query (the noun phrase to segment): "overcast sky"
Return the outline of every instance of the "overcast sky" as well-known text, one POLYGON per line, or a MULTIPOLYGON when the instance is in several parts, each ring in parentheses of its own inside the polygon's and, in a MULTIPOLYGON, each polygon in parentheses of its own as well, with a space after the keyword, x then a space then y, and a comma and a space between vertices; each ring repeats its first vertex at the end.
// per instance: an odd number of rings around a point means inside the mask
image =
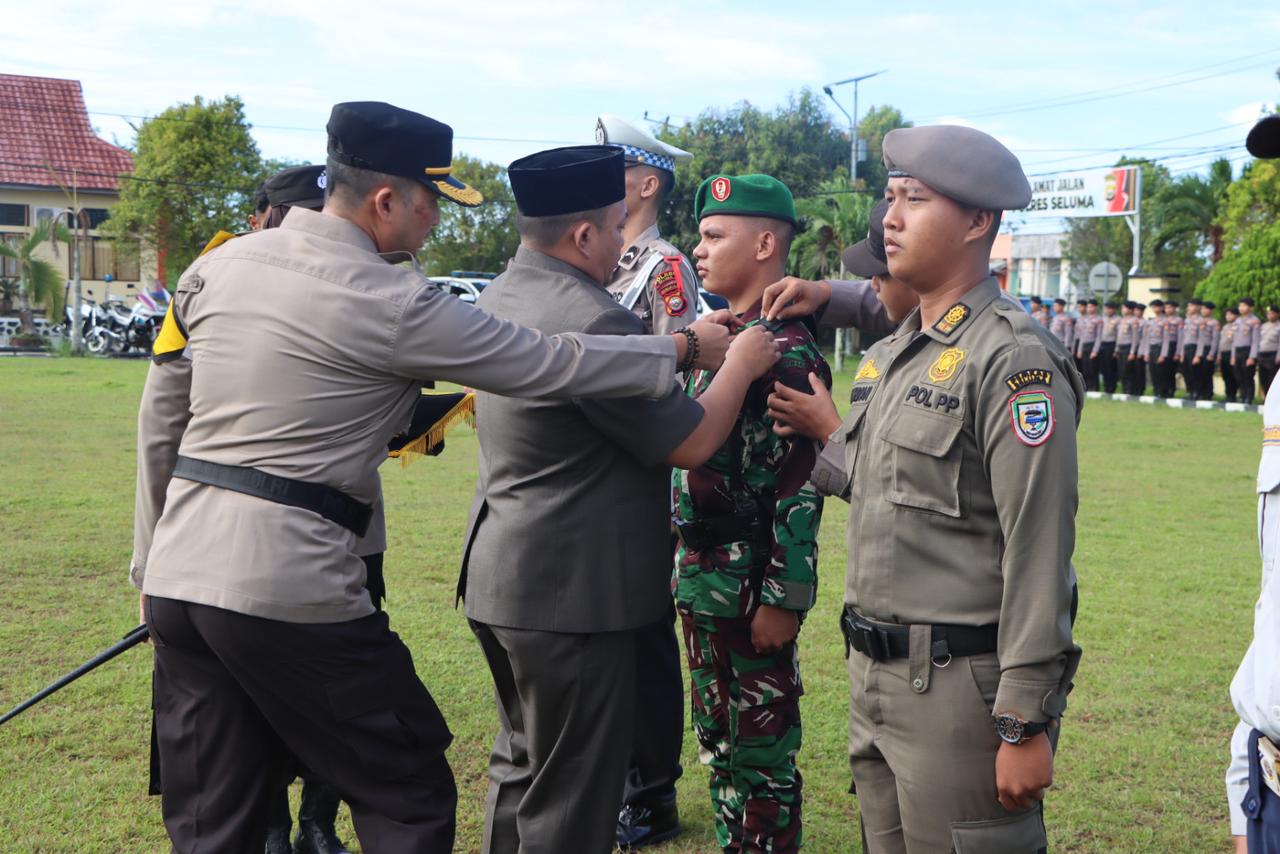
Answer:
MULTIPOLYGON (((0 31, 0 72, 80 79, 92 120, 105 139, 131 142, 130 122, 197 95, 241 95, 263 155, 316 162, 324 156, 324 123, 334 101, 383 99, 453 124, 460 151, 504 163, 542 147, 591 140, 597 113, 611 111, 642 125, 645 114, 681 123, 708 107, 725 107, 744 100, 769 109, 799 90, 882 69, 888 73, 860 84, 860 109, 891 103, 917 123, 962 122, 990 132, 1012 147, 1029 174, 1110 164, 1121 152, 1166 158, 1173 171, 1199 169, 1219 153, 1242 163, 1244 135, 1263 103, 1280 102, 1280 4, 1272 2, 1094 2, 873 4, 842 2, 685 2, 603 3, 580 0, 437 2, 286 0, 158 3, 151 0, 67 1, 24 5, 0 31)), ((852 109, 851 86, 835 89, 845 109, 852 109)))

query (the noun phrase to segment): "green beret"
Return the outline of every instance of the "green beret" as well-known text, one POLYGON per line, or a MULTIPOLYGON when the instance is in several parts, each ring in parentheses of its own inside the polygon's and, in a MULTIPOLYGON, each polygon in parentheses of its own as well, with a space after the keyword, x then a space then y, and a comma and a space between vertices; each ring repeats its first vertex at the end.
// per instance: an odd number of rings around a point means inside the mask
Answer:
POLYGON ((713 175, 702 182, 695 193, 694 204, 695 219, 699 221, 707 216, 723 214, 774 218, 797 226, 797 220, 793 196, 785 184, 773 177, 759 174, 739 176, 713 175))
POLYGON ((913 177, 961 204, 992 211, 1021 210, 1030 204, 1032 196, 1031 187, 1017 158, 1004 146, 988 134, 963 126, 936 125, 895 129, 886 134, 883 141, 883 161, 890 177, 913 177))

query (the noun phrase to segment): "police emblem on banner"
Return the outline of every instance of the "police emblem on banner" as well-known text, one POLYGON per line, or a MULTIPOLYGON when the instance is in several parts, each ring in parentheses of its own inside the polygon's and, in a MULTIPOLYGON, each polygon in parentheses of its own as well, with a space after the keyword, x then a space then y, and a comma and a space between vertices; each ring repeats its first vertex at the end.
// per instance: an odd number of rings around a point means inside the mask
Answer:
POLYGON ((1052 398, 1047 392, 1023 392, 1013 396, 1010 400, 1011 423, 1014 433, 1021 442, 1032 447, 1044 444, 1052 434, 1055 423, 1052 398))

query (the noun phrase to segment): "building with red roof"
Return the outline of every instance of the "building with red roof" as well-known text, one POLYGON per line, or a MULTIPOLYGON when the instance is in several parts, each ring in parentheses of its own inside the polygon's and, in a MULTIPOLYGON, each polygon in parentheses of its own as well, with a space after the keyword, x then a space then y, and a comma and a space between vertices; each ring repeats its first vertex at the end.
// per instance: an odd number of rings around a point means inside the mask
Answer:
MULTIPOLYGON (((108 273, 119 284, 113 285, 119 295, 127 285, 141 282, 138 259, 118 258, 110 241, 99 237, 97 230, 117 202, 122 179, 134 171, 131 154, 97 136, 90 122, 80 81, 0 73, 0 240, 19 241, 38 223, 75 204, 85 210, 90 228, 80 253, 81 277, 87 287, 103 286, 108 273)), ((70 276, 70 253, 63 248, 55 257, 51 248, 40 253, 70 276)), ((11 262, 0 259, 0 276, 10 278, 17 276, 11 262)), ((105 287, 96 294, 105 297, 105 287)))

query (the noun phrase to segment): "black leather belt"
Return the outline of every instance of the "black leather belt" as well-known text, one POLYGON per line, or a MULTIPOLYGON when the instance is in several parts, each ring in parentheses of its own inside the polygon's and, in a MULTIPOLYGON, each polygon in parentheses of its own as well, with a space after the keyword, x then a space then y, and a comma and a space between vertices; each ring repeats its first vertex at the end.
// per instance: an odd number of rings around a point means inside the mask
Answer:
POLYGON ((238 492, 285 505, 310 510, 360 536, 366 533, 373 514, 373 508, 328 485, 311 483, 274 475, 249 467, 240 467, 209 462, 179 455, 172 476, 238 492))
MULTIPOLYGON (((847 606, 841 613, 841 628, 848 646, 877 661, 910 657, 910 628, 904 625, 890 624, 871 621, 847 606)), ((998 625, 971 626, 936 624, 930 627, 931 646, 930 657, 935 659, 970 656, 991 653, 997 651, 998 625)))

